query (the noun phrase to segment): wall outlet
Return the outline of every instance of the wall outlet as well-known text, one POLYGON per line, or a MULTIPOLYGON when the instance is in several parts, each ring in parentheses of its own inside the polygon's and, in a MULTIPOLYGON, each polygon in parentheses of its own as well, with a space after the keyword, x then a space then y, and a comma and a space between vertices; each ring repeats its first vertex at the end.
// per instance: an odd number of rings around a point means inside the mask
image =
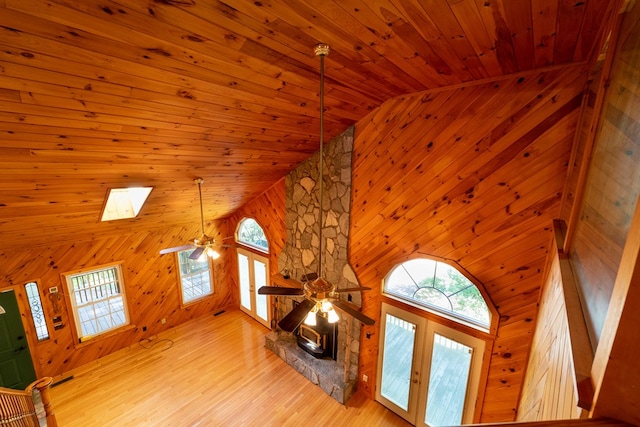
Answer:
POLYGON ((366 383, 368 382, 368 375, 364 374, 362 376, 362 381, 366 383))
POLYGON ((161 324, 166 324, 166 318, 162 318, 161 320, 161 324))

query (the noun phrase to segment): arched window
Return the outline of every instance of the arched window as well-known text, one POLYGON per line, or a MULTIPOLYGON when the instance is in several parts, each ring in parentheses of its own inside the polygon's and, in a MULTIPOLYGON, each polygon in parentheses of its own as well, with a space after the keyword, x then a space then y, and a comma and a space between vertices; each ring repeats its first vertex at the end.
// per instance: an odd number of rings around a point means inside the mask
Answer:
POLYGON ((405 301, 422 308, 478 326, 484 329, 489 329, 491 318, 489 309, 477 286, 458 270, 449 264, 425 258, 419 258, 407 261, 394 267, 384 280, 383 292, 387 295, 405 301))
POLYGON ((236 235, 236 241, 268 254, 269 251, 268 242, 262 227, 252 218, 244 218, 239 223, 236 235))

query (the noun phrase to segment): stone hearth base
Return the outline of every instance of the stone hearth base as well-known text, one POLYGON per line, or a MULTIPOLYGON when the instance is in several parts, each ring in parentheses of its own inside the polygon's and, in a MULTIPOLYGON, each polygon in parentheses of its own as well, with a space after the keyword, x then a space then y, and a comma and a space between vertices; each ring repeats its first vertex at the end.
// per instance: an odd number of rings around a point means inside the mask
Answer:
POLYGON ((271 332, 265 336, 265 346, 276 354, 310 381, 319 386, 322 390, 341 404, 345 404, 355 389, 355 381, 344 383, 344 368, 338 365, 337 361, 324 359, 317 359, 298 347, 295 337, 291 334, 285 333, 271 332))

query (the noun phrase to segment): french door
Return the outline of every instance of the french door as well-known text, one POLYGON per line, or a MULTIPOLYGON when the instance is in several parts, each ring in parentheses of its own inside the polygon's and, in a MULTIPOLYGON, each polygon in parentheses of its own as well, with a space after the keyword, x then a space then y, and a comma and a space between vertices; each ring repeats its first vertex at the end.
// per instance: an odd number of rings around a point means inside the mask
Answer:
POLYGON ((465 423, 472 423, 475 407, 484 350, 484 341, 390 305, 383 303, 376 395, 377 400, 416 426, 458 425, 465 423))
POLYGON ((260 287, 269 285, 268 279, 269 263, 268 258, 238 247, 237 251, 238 257, 238 266, 239 270, 238 274, 240 285, 240 306, 243 311, 270 329, 271 320, 270 315, 271 311, 270 304, 270 300, 267 295, 259 295, 257 292, 260 287))

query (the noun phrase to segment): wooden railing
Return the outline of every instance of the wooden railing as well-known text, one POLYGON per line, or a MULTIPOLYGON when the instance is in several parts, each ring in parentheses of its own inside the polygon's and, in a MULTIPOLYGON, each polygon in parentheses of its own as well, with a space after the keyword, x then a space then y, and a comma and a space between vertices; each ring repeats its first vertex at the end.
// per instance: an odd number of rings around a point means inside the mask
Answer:
POLYGON ((34 389, 40 393, 42 403, 46 420, 46 427, 57 427, 57 424, 51 403, 49 393, 49 388, 52 382, 52 377, 45 377, 32 383, 23 391, 0 387, 0 426, 24 427, 35 426, 40 426, 40 422, 33 398, 34 389))

